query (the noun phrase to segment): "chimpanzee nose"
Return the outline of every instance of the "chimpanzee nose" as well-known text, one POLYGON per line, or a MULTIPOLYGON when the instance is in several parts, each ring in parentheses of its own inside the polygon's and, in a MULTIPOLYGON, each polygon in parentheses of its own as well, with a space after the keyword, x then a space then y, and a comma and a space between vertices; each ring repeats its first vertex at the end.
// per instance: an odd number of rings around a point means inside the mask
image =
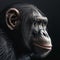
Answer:
POLYGON ((42 35, 46 37, 50 37, 49 36, 46 30, 41 30, 40 34, 41 32, 41 36, 42 35))

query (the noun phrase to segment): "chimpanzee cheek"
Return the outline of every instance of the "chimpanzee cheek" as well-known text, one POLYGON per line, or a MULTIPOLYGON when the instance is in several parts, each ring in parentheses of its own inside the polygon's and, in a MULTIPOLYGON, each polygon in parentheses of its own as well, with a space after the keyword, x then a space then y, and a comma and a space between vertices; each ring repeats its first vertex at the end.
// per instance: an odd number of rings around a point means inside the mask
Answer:
POLYGON ((29 27, 24 25, 24 29, 22 26, 22 34, 25 46, 29 49, 31 49, 30 44, 31 40, 30 42, 31 34, 31 30, 30 32, 29 27))

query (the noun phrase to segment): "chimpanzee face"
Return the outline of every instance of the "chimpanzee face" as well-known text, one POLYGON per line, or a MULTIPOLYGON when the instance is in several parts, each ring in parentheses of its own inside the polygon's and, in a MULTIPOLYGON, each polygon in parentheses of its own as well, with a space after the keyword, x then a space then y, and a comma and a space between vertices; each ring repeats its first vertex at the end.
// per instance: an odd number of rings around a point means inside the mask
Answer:
POLYGON ((38 52, 38 55, 43 56, 47 55, 48 53, 49 52, 50 52, 52 47, 51 40, 48 34, 46 29, 47 27, 48 20, 47 17, 42 16, 44 15, 41 15, 39 11, 34 11, 33 9, 33 13, 32 11, 31 15, 29 15, 26 19, 25 21, 24 19, 24 22, 22 26, 23 26, 22 29, 23 27, 22 31, 23 33, 23 37, 27 46, 29 47, 27 48, 31 48, 32 46, 33 51, 37 54, 38 52))
MULTIPOLYGON (((24 5, 20 6, 20 8, 17 9, 17 8, 16 9, 14 5, 14 8, 10 8, 7 12, 6 17, 6 22, 8 27, 12 30, 16 29, 16 27, 21 26, 18 28, 22 29, 19 31, 21 31, 24 42, 27 48, 33 51, 34 54, 35 52, 36 56, 40 56, 43 57, 47 55, 51 50, 52 49, 52 45, 50 37, 48 34, 46 28, 47 30, 47 25, 48 21, 47 17, 42 14, 41 11, 40 11, 36 8, 33 6, 27 5, 24 5), (22 13, 21 14, 20 13, 19 9, 21 9, 22 13), (20 14, 21 15, 22 14, 21 20, 20 18, 20 14), (18 20, 13 20, 16 18, 18 20), (13 17, 14 14, 14 19, 12 19, 13 17)), ((19 6, 15 6, 17 7, 19 6)))

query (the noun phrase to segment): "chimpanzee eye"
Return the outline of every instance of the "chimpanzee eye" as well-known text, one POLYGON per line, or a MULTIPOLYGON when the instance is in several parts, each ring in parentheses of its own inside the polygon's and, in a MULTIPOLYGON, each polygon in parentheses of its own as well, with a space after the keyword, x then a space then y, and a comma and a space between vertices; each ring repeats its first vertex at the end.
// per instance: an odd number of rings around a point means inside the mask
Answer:
POLYGON ((34 26, 36 26, 36 20, 34 23, 34 26))
POLYGON ((38 24, 38 22, 36 21, 34 21, 34 26, 37 26, 38 24))
POLYGON ((47 26, 47 24, 48 22, 44 20, 43 21, 43 26, 47 26))
POLYGON ((41 26, 42 22, 41 20, 37 22, 39 23, 37 24, 40 24, 41 26))

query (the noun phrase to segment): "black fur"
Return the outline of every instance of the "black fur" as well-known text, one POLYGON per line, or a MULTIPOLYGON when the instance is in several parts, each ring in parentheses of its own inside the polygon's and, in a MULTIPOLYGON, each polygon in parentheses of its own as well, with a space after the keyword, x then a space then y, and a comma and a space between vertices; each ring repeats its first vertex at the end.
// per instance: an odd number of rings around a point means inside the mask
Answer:
MULTIPOLYGON (((36 10, 40 12, 40 15, 41 13, 43 17, 44 16, 45 18, 45 16, 39 9, 32 5, 26 4, 15 4, 11 6, 10 6, 6 9, 1 12, 0 21, 0 60, 35 60, 35 57, 37 60, 37 57, 34 56, 37 55, 33 52, 35 51, 31 49, 33 49, 32 44, 31 40, 30 42, 32 36, 31 32, 32 33, 31 27, 32 25, 33 20, 34 22, 35 17, 32 16, 34 15, 30 15, 33 13, 34 10, 36 13, 36 10), (20 15, 22 16, 18 19, 20 19, 19 24, 18 26, 17 24, 18 28, 17 26, 15 30, 10 30, 7 26, 5 21, 6 17, 5 15, 7 10, 10 8, 12 8, 10 7, 18 9, 21 13, 20 15), (31 20, 32 18, 32 22, 31 20)), ((36 51, 38 51, 37 49, 36 51)), ((39 58, 40 60, 40 57, 39 58)))

